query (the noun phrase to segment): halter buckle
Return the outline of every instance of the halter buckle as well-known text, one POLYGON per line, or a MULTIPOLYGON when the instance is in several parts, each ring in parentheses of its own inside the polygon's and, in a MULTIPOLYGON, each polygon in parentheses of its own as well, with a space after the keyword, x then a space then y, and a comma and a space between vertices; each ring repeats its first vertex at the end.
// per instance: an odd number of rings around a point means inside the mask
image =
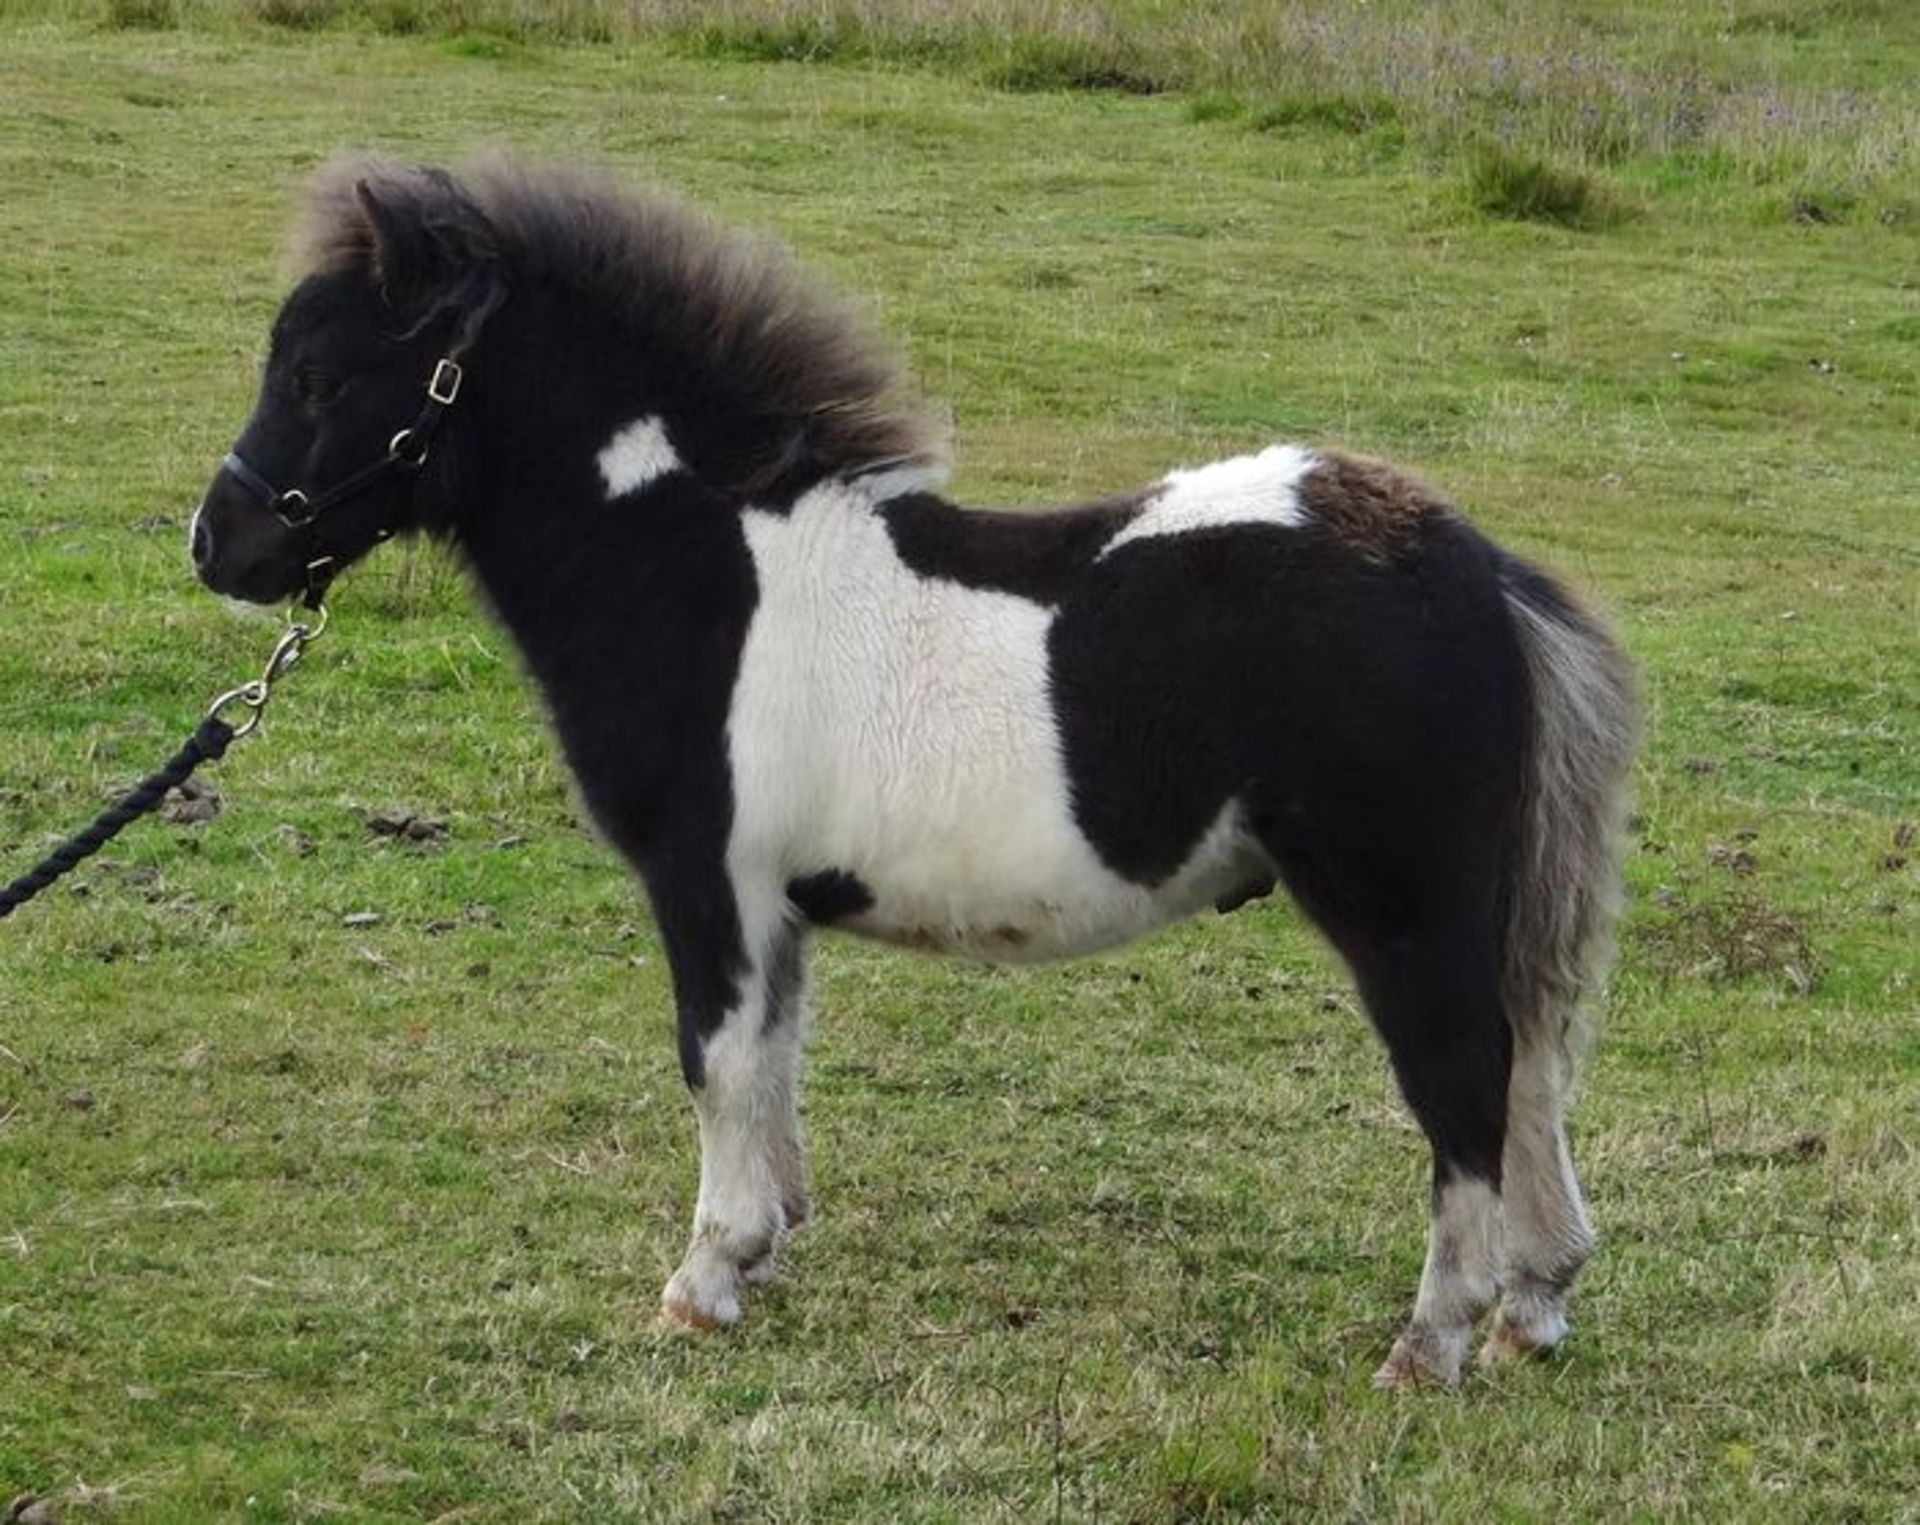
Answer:
POLYGON ((429 442, 419 437, 414 429, 410 427, 398 431, 389 442, 387 457, 402 468, 411 471, 423 466, 429 454, 429 442))
POLYGON ((295 488, 276 493, 270 505, 277 516, 290 527, 298 526, 310 522, 312 516, 308 497, 302 490, 295 488))
POLYGON ((450 358, 441 358, 437 362, 426 388, 428 398, 433 402, 442 406, 451 405, 457 397, 464 375, 462 367, 450 358))

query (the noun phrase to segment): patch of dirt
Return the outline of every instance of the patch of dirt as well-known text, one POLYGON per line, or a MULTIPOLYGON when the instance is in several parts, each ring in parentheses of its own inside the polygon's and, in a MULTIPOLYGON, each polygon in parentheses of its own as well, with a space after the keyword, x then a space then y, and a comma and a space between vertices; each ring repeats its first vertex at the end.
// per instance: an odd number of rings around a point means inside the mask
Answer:
POLYGON ((169 791, 157 811, 162 819, 177 825, 193 825, 213 820, 219 814, 222 807, 222 798, 218 791, 211 786, 190 778, 169 791))
POLYGON ((366 818, 367 829, 373 835, 407 842, 424 844, 445 842, 449 833, 448 823, 444 820, 431 818, 401 809, 370 812, 366 818))
POLYGON ((1738 1163, 1766 1166, 1790 1166, 1810 1164, 1825 1157, 1828 1151, 1828 1141, 1824 1134, 1814 1129, 1796 1133, 1792 1138, 1769 1146, 1718 1152, 1715 1159, 1738 1163))

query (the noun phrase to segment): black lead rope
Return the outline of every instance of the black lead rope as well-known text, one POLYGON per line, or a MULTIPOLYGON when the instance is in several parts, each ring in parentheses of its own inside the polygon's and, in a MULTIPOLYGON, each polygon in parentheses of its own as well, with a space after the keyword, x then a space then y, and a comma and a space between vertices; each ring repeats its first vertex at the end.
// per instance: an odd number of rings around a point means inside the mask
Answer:
POLYGON ((161 768, 147 777, 81 831, 66 840, 31 870, 0 889, 0 919, 7 916, 101 848, 129 824, 158 807, 170 791, 185 781, 202 762, 220 759, 236 735, 234 728, 214 714, 204 719, 185 745, 161 768))
POLYGON ((314 624, 292 619, 279 639, 260 677, 220 695, 183 747, 159 769, 145 778, 81 831, 68 838, 27 873, 0 888, 0 920, 79 865, 136 820, 156 809, 171 790, 183 783, 202 763, 221 759, 232 743, 255 730, 278 678, 297 663, 307 643, 319 636, 327 625, 325 605, 316 608, 314 624), (250 711, 237 727, 222 718, 220 713, 236 703, 250 711))

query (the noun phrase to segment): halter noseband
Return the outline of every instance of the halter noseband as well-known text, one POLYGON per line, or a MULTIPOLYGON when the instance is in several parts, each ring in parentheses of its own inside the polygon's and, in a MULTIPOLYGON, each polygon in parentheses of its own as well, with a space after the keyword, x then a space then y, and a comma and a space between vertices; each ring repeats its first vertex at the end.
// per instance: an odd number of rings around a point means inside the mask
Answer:
MULTIPOLYGON (((461 365, 449 355, 438 360, 425 386, 426 400, 415 420, 392 437, 383 456, 324 490, 311 494, 300 488, 279 489, 234 450, 223 456, 222 469, 256 496, 291 529, 303 532, 307 582, 304 598, 309 607, 317 607, 338 559, 323 548, 319 520, 324 513, 360 495, 391 474, 412 479, 427 462, 430 445, 445 415, 458 396, 464 375, 461 365)), ((392 536, 395 526, 386 523, 376 531, 375 544, 392 536)))

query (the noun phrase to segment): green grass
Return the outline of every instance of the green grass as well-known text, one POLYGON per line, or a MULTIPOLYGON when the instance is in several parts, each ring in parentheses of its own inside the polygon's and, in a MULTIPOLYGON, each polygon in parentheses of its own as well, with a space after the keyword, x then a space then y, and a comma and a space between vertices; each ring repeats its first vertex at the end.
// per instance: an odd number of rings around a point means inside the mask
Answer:
POLYGON ((1920 46, 1920 9, 1903 0, 1624 0, 1577 4, 1500 0, 1222 0, 1202 7, 1178 0, 505 0, 64 0, 0 0, 0 15, 82 17, 137 31, 180 24, 235 32, 343 30, 392 35, 471 35, 533 43, 631 44, 726 60, 926 65, 1018 91, 1103 90, 1148 94, 1177 90, 1250 102, 1256 127, 1322 123, 1360 132, 1390 122, 1394 138, 1442 155, 1488 142, 1577 168, 1604 170, 1628 158, 1717 159, 1754 185, 1786 186, 1794 203, 1862 203, 1872 214, 1911 218, 1920 163, 1920 129, 1905 63, 1920 46))
POLYGON ((1669 81, 1684 54, 1799 100, 1857 89, 1860 133, 1808 116, 1772 161, 1745 139, 1579 151, 1542 105, 1512 147, 1604 177, 1635 215, 1585 230, 1482 214, 1461 194, 1485 125, 1449 136, 1420 103, 1329 77, 1325 93, 1370 106, 1261 120, 1293 87, 1199 74, 1172 39, 1147 61, 1218 95, 997 89, 986 54, 856 50, 802 65, 609 25, 600 44, 423 3, 412 26, 267 26, 184 0, 131 30, 12 0, 0 41, 0 873, 173 748, 212 691, 254 670, 272 633, 196 592, 183 561, 184 515, 249 405, 294 185, 341 142, 438 157, 498 140, 663 177, 791 243, 877 307, 958 421, 963 497, 1012 503, 1093 494, 1277 435, 1343 441, 1419 468, 1499 535, 1605 598, 1642 667, 1648 704, 1622 962, 1577 1117, 1577 1144, 1604 1239, 1562 1357, 1403 1401, 1367 1388, 1419 1275, 1423 1154, 1338 970, 1289 911, 1272 903, 1058 971, 996 972, 829 941, 807 1103, 822 1217, 734 1335, 682 1339, 653 1322, 694 1190, 694 1136, 674 1064, 661 952, 633 887, 581 829, 513 655, 446 566, 392 546, 338 590, 336 629, 289 681, 266 727, 213 773, 225 809, 204 827, 149 824, 0 929, 0 1500, 32 1488, 72 1519, 1910 1519, 1920 1481, 1919 1022, 1920 635, 1913 228, 1886 178, 1822 178, 1895 121, 1920 45, 1902 5, 1596 5, 1513 29, 1519 43, 1577 24, 1638 80, 1669 81), (376 838, 366 813, 400 806, 448 821, 438 846, 376 838), (1828 222, 1792 209, 1853 186, 1828 222))
POLYGON ((1589 173, 1490 145, 1475 155, 1467 171, 1467 192, 1473 207, 1489 216, 1578 228, 1596 228, 1618 219, 1621 210, 1589 173))

